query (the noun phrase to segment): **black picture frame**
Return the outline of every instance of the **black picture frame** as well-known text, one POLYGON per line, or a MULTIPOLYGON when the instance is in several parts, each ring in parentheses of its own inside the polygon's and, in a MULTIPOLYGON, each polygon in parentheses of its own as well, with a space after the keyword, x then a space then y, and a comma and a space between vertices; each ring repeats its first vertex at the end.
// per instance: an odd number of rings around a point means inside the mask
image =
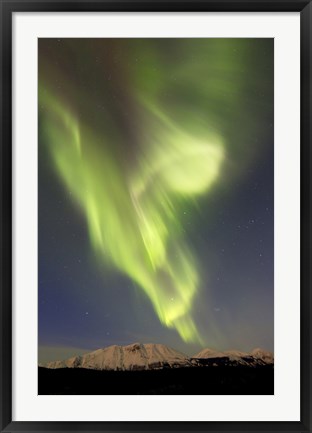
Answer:
POLYGON ((165 432, 217 431, 280 432, 293 431, 308 432, 312 431, 311 416, 311 338, 310 253, 311 239, 310 230, 311 220, 310 179, 311 157, 310 153, 311 139, 311 26, 312 10, 311 1, 305 0, 172 0, 168 1, 120 0, 82 0, 68 1, 22 0, 18 1, 0 0, 1 26, 1 122, 0 126, 1 136, 1 250, 0 273, 1 279, 0 302, 1 313, 0 370, 0 412, 1 432, 65 432, 84 431, 89 432, 110 431, 119 432, 142 431, 165 432), (12 13, 17 12, 74 12, 76 11, 96 12, 101 11, 126 12, 131 11, 160 12, 189 12, 215 11, 222 12, 300 12, 301 54, 301 187, 300 195, 301 201, 301 291, 300 300, 301 304, 300 317, 301 333, 300 337, 301 349, 301 375, 300 379, 301 391, 300 402, 301 414, 299 422, 135 422, 12 422, 12 235, 12 51, 12 13))

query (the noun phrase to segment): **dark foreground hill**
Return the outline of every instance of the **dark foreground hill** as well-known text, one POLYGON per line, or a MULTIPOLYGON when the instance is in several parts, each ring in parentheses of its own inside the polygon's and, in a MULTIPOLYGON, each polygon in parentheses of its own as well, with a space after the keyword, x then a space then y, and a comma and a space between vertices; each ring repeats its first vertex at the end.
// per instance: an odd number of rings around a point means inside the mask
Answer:
POLYGON ((43 395, 105 395, 114 394, 118 395, 131 394, 149 394, 220 395, 265 395, 274 394, 274 365, 247 366, 241 365, 220 365, 216 366, 210 365, 193 367, 165 368, 152 370, 124 371, 98 370, 79 368, 64 368, 52 369, 39 367, 38 375, 38 394, 43 395))

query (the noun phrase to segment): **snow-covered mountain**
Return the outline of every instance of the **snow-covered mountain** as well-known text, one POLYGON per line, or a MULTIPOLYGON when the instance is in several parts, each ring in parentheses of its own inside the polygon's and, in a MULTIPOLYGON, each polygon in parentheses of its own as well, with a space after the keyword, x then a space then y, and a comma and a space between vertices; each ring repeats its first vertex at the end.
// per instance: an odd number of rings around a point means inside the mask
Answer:
POLYGON ((270 364, 274 364, 274 357, 272 353, 258 348, 249 353, 235 350, 223 351, 222 352, 207 348, 192 356, 193 362, 197 360, 199 364, 206 363, 214 363, 226 365, 230 364, 233 365, 246 365, 253 366, 270 364))
POLYGON ((66 360, 49 362, 40 366, 51 369, 68 368, 80 368, 98 370, 143 370, 167 368, 206 366, 233 365, 259 366, 269 364, 274 364, 274 358, 272 353, 258 348, 249 353, 235 350, 224 351, 222 352, 207 348, 193 356, 189 357, 167 346, 160 344, 147 344, 135 343, 125 346, 119 346, 115 345, 104 348, 79 356, 72 357, 66 360))
POLYGON ((232 360, 236 360, 241 358, 244 357, 252 355, 248 353, 235 350, 223 351, 224 352, 218 351, 211 349, 208 348, 201 351, 197 354, 191 357, 194 358, 206 358, 204 359, 211 358, 228 357, 232 360))
POLYGON ((252 356, 258 359, 262 359, 264 362, 269 363, 274 363, 274 356, 272 352, 269 352, 259 348, 255 348, 251 353, 252 356))
POLYGON ((82 356, 73 357, 63 361, 56 361, 48 363, 43 366, 51 369, 64 368, 82 368, 98 370, 133 370, 156 369, 166 367, 172 368, 192 365, 187 356, 171 348, 161 344, 145 344, 135 343, 127 346, 119 346, 115 345, 93 351, 82 356))

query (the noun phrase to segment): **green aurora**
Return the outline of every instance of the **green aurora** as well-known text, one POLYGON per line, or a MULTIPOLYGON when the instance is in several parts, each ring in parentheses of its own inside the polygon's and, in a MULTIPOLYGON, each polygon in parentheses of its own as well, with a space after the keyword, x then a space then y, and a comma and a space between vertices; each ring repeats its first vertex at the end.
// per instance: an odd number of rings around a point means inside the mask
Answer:
POLYGON ((192 307, 202 281, 200 260, 188 241, 182 222, 185 203, 199 209, 201 197, 208 197, 221 185, 240 175, 241 168, 252 161, 256 152, 252 146, 246 149, 246 141, 251 130, 262 130, 261 109, 256 123, 250 112, 246 118, 246 90, 250 84, 244 81, 240 72, 241 68, 249 68, 254 77, 262 72, 252 69, 252 40, 171 40, 164 46, 164 41, 138 39, 134 40, 96 40, 96 47, 88 48, 88 40, 68 40, 66 49, 76 57, 75 68, 84 67, 79 58, 85 58, 89 50, 102 50, 106 62, 112 66, 115 76, 96 76, 102 110, 91 118, 84 87, 69 81, 65 91, 58 91, 57 79, 68 72, 57 67, 52 61, 42 64, 39 69, 39 102, 40 130, 48 147, 52 163, 59 178, 84 214, 93 251, 105 266, 127 275, 148 297, 161 323, 169 328, 174 328, 185 342, 202 342, 203 338, 198 330, 192 312, 192 307), (127 54, 114 65, 114 60, 121 50, 127 54), (244 123, 244 131, 234 122, 244 123), (236 169, 236 161, 240 161, 240 169, 236 169), (236 46, 241 49, 235 54, 236 46))

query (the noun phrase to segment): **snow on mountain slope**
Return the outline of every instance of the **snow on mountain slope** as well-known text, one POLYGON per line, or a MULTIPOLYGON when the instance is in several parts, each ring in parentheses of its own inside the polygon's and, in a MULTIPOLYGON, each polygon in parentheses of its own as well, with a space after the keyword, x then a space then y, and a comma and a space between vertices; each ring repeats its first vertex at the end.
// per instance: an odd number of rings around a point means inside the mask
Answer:
POLYGON ((264 362, 269 363, 274 363, 274 357, 273 353, 269 352, 259 348, 255 348, 251 353, 252 356, 258 359, 262 359, 264 362))
POLYGON ((173 367, 184 366, 190 366, 191 363, 187 357, 181 353, 161 344, 145 344, 136 343, 126 346, 120 346, 114 345, 88 353, 82 356, 75 357, 62 361, 49 362, 44 366, 51 369, 62 368, 81 368, 101 370, 137 370, 161 368, 165 366, 173 367))
POLYGON ((241 358, 250 356, 251 355, 246 352, 244 352, 236 350, 228 350, 223 352, 226 357, 227 355, 230 359, 231 360, 236 360, 241 359, 241 358))
POLYGON ((104 348, 79 356, 60 361, 55 361, 47 363, 41 366, 52 369, 65 368, 81 368, 99 370, 141 370, 156 369, 166 367, 184 367, 208 365, 234 365, 259 366, 267 364, 274 364, 274 358, 272 353, 258 348, 249 353, 235 350, 223 351, 219 351, 207 348, 201 351, 192 357, 189 357, 171 348, 161 344, 145 344, 136 343, 125 346, 119 346, 115 345, 104 348))
POLYGON ((251 353, 243 352, 235 350, 223 351, 224 352, 214 350, 207 348, 192 356, 193 359, 207 359, 228 358, 231 362, 233 361, 243 365, 255 365, 274 364, 274 357, 272 353, 258 348, 253 350, 251 353))
POLYGON ((198 358, 203 359, 214 358, 223 357, 226 355, 222 352, 207 348, 205 349, 204 349, 195 355, 192 356, 192 358, 198 358))

